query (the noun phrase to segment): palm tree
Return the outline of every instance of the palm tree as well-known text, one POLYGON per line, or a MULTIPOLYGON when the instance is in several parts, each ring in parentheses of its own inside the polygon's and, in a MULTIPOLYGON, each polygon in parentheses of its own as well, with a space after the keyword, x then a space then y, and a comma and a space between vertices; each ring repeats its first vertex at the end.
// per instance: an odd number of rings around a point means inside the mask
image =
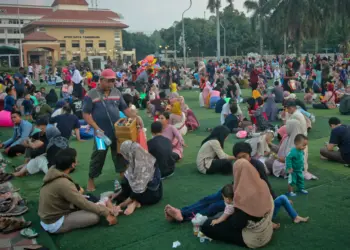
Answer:
MULTIPOLYGON (((220 43, 220 16, 219 18, 221 4, 221 0, 208 0, 207 10, 208 8, 211 12, 212 13, 216 13, 216 20, 217 38, 217 58, 220 59, 221 52, 220 51, 221 44, 220 43)), ((233 0, 227 0, 228 4, 233 7, 233 0)))
POLYGON ((251 18, 252 24, 252 28, 254 31, 257 23, 259 27, 260 37, 260 55, 263 55, 264 41, 263 39, 265 27, 265 22, 266 16, 269 12, 270 6, 270 1, 268 0, 246 0, 244 3, 244 7, 246 8, 248 12, 252 11, 254 12, 251 18))
POLYGON ((326 28, 328 14, 327 9, 330 2, 326 0, 280 0, 273 10, 268 23, 281 33, 287 32, 288 37, 294 44, 296 51, 296 53, 299 57, 301 50, 303 41, 307 38, 317 38, 326 28))
POLYGON ((331 6, 330 11, 332 11, 332 14, 336 22, 339 26, 341 31, 342 31, 343 45, 345 49, 344 53, 345 52, 349 51, 350 48, 349 43, 350 38, 348 30, 350 29, 350 24, 349 26, 350 21, 350 17, 348 13, 350 13, 350 1, 346 0, 334 0, 333 6, 331 6))

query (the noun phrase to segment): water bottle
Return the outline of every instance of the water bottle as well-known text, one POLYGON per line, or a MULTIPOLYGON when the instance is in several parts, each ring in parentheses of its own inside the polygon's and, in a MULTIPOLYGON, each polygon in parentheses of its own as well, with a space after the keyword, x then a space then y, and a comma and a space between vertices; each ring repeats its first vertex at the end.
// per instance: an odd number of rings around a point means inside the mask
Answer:
POLYGON ((111 145, 112 143, 112 142, 104 133, 99 130, 97 130, 97 134, 99 134, 99 136, 104 142, 107 147, 111 145))

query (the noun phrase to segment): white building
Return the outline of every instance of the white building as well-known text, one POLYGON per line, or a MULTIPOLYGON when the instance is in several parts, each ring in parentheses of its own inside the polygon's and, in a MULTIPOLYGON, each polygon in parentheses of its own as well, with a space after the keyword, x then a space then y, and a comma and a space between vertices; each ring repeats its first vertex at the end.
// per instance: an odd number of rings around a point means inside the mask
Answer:
POLYGON ((43 17, 43 16, 52 12, 51 6, 15 5, 17 4, 0 4, 0 66, 19 67, 19 47, 20 39, 23 40, 24 36, 20 31, 23 26, 28 23, 32 21, 37 20, 43 17))

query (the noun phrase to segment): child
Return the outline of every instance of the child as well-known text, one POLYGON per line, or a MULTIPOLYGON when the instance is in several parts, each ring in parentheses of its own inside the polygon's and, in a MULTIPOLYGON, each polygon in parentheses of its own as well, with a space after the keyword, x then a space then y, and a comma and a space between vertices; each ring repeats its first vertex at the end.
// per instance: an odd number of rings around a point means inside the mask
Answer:
POLYGON ((304 151, 308 144, 308 139, 305 135, 301 134, 299 134, 295 137, 294 141, 295 147, 291 149, 289 153, 286 158, 286 170, 289 174, 288 179, 288 190, 289 196, 293 197, 297 195, 293 191, 293 186, 295 186, 296 185, 299 191, 304 194, 308 194, 308 191, 304 189, 304 177, 303 173, 304 167, 304 151))
POLYGON ((46 89, 43 87, 40 88, 41 96, 45 98, 46 96, 46 89))
POLYGON ((224 105, 226 102, 225 97, 226 99, 226 94, 223 90, 220 94, 220 98, 217 102, 215 108, 215 113, 221 113, 222 111, 222 109, 224 105))
POLYGON ((219 224, 227 220, 234 212, 233 195, 234 197, 233 185, 231 184, 226 184, 221 191, 225 204, 225 209, 223 214, 217 219, 212 220, 211 225, 212 226, 219 224))
POLYGON ((237 132, 239 127, 239 123, 240 121, 236 114, 238 110, 237 106, 238 105, 234 103, 230 105, 230 113, 225 119, 224 126, 228 127, 231 133, 237 132))
POLYGON ((25 96, 25 100, 22 103, 21 108, 22 112, 25 116, 25 119, 28 120, 32 120, 32 113, 34 106, 29 93, 28 92, 25 96))
POLYGON ((256 124, 259 131, 264 131, 270 129, 274 129, 274 126, 269 123, 266 116, 266 113, 263 112, 264 104, 263 100, 260 96, 256 101, 258 107, 257 107, 255 111, 252 115, 256 118, 256 124))
POLYGON ((178 88, 176 83, 174 81, 171 85, 170 83, 170 87, 171 93, 177 93, 178 88))
POLYGON ((14 97, 15 95, 15 90, 14 86, 11 86, 11 85, 6 88, 6 94, 7 94, 5 98, 4 99, 4 109, 5 111, 12 112, 14 110, 16 110, 16 101, 14 97))

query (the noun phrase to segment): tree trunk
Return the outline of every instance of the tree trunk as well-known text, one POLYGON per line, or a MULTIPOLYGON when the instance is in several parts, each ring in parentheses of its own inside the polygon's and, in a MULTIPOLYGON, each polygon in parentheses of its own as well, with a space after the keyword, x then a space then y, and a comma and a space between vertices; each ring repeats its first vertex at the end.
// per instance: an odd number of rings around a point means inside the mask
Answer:
POLYGON ((216 8, 216 23, 217 29, 216 27, 217 31, 217 59, 220 60, 221 53, 220 48, 221 47, 220 40, 220 25, 219 8, 216 8))
POLYGON ((262 25, 262 18, 263 17, 259 16, 259 21, 260 37, 260 53, 261 57, 263 56, 264 44, 264 42, 263 37, 264 33, 262 25))
POLYGON ((319 41, 317 37, 315 40, 315 54, 317 54, 319 50, 319 41))
POLYGON ((284 54, 287 55, 287 35, 288 34, 284 33, 284 54))

